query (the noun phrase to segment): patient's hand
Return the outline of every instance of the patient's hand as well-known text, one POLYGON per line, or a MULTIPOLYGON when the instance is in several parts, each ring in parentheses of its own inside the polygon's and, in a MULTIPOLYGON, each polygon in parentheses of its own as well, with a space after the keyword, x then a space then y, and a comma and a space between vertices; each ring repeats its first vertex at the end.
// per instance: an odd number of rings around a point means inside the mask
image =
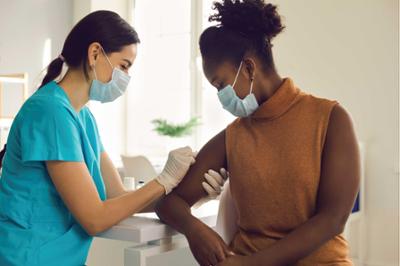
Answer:
POLYGON ((222 192, 222 188, 223 188, 225 183, 229 176, 229 172, 228 172, 223 168, 221 168, 219 173, 211 169, 206 173, 204 175, 205 181, 201 183, 203 187, 208 194, 209 195, 209 199, 215 199, 219 197, 222 192))
POLYGON ((203 223, 199 222, 194 224, 192 230, 188 233, 186 235, 190 248, 195 258, 200 265, 203 266, 217 265, 218 263, 223 261, 229 256, 235 255, 234 254, 225 243, 221 237, 214 231, 203 223))
POLYGON ((207 192, 208 196, 199 200, 196 204, 193 205, 193 208, 197 209, 198 208, 205 203, 211 200, 213 200, 219 198, 223 190, 224 185, 226 181, 229 177, 229 172, 228 172, 223 168, 221 168, 219 173, 211 169, 209 169, 207 173, 203 174, 205 179, 202 183, 202 185, 203 189, 207 192))

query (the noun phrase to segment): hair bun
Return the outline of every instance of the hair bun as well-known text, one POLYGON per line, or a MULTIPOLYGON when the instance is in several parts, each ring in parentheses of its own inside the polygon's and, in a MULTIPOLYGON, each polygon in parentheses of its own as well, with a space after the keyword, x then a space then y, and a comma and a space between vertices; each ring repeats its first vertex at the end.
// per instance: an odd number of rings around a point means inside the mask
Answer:
POLYGON ((209 17, 210 22, 214 21, 219 22, 220 26, 240 33, 251 38, 260 38, 260 37, 268 39, 269 41, 281 32, 284 28, 281 22, 281 18, 277 11, 277 6, 269 3, 267 4, 262 0, 223 0, 220 2, 215 2, 213 8, 217 13, 209 17))

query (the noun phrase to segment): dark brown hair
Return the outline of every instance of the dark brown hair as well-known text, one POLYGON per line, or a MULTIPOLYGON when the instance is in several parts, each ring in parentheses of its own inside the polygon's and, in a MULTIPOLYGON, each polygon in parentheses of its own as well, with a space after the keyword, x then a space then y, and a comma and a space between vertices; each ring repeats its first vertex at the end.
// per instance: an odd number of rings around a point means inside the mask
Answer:
POLYGON ((273 57, 272 58, 271 43, 272 39, 285 29, 281 22, 281 18, 277 11, 277 6, 267 3, 262 0, 224 0, 214 3, 213 9, 217 12, 209 17, 210 22, 218 22, 217 26, 212 26, 208 28, 201 34, 199 43, 202 56, 208 62, 216 64, 229 59, 232 63, 239 64, 246 52, 250 51, 255 53, 262 61, 267 68, 274 68, 273 57))
POLYGON ((78 67, 82 66, 86 77, 88 77, 87 63, 87 55, 88 47, 94 42, 99 42, 106 53, 118 52, 126 45, 134 44, 140 42, 138 35, 134 28, 130 25, 115 12, 102 10, 93 12, 86 16, 76 24, 68 35, 64 43, 61 55, 52 61, 47 68, 47 73, 42 82, 40 88, 60 75, 64 61, 70 67, 78 67))

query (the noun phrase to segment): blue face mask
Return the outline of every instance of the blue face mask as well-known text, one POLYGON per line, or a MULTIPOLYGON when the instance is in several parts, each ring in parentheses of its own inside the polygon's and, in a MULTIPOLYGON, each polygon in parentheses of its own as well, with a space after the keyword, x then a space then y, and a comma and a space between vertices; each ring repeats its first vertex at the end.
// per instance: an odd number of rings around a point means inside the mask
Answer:
POLYGON ((103 49, 102 50, 108 62, 113 70, 112 73, 112 77, 110 81, 106 83, 104 83, 98 80, 96 72, 94 66, 93 67, 95 78, 92 82, 90 89, 89 99, 92 100, 99 101, 103 103, 112 102, 123 94, 126 90, 128 86, 130 80, 130 76, 121 70, 113 66, 105 53, 103 49))
POLYGON ((246 117, 252 114, 259 106, 254 94, 252 93, 253 83, 251 79, 250 92, 244 99, 240 99, 237 95, 233 87, 236 83, 238 77, 242 66, 242 61, 241 63, 233 84, 225 86, 223 89, 218 92, 218 96, 220 101, 223 106, 223 108, 231 113, 235 116, 240 117, 246 117))

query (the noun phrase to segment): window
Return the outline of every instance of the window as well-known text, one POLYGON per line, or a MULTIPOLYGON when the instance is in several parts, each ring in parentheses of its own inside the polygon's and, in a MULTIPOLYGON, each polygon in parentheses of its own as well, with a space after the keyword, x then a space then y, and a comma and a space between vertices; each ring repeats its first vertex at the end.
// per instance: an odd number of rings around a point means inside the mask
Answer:
MULTIPOLYGON (((191 116, 191 92, 190 73, 191 51, 191 1, 183 0, 171 0, 167 1, 161 0, 154 1, 142 0, 136 0, 134 8, 134 26, 138 33, 142 43, 138 47, 138 56, 132 70, 132 82, 128 94, 127 117, 127 138, 128 154, 144 154, 148 156, 163 156, 168 152, 170 139, 156 134, 153 130, 152 120, 160 118, 176 123, 186 122, 191 116)), ((182 145, 193 145, 191 138, 186 138, 181 140, 182 145)))
POLYGON ((93 106, 96 111, 96 117, 105 117, 98 120, 102 133, 102 137, 106 148, 115 160, 119 160, 119 153, 134 154, 142 154, 152 158, 163 157, 173 148, 185 145, 189 145, 196 149, 200 148, 212 137, 227 126, 234 118, 221 107, 217 95, 217 90, 211 86, 204 76, 201 67, 201 60, 198 45, 198 39, 203 29, 209 26, 208 17, 211 13, 212 0, 199 1, 195 0, 156 0, 152 1, 144 0, 134 0, 133 24, 139 35, 141 42, 138 46, 138 55, 131 71, 132 79, 125 97, 103 107, 93 106), (176 123, 183 123, 196 116, 200 118, 201 123, 192 136, 176 140, 158 135, 153 129, 152 120, 160 118, 176 123))

